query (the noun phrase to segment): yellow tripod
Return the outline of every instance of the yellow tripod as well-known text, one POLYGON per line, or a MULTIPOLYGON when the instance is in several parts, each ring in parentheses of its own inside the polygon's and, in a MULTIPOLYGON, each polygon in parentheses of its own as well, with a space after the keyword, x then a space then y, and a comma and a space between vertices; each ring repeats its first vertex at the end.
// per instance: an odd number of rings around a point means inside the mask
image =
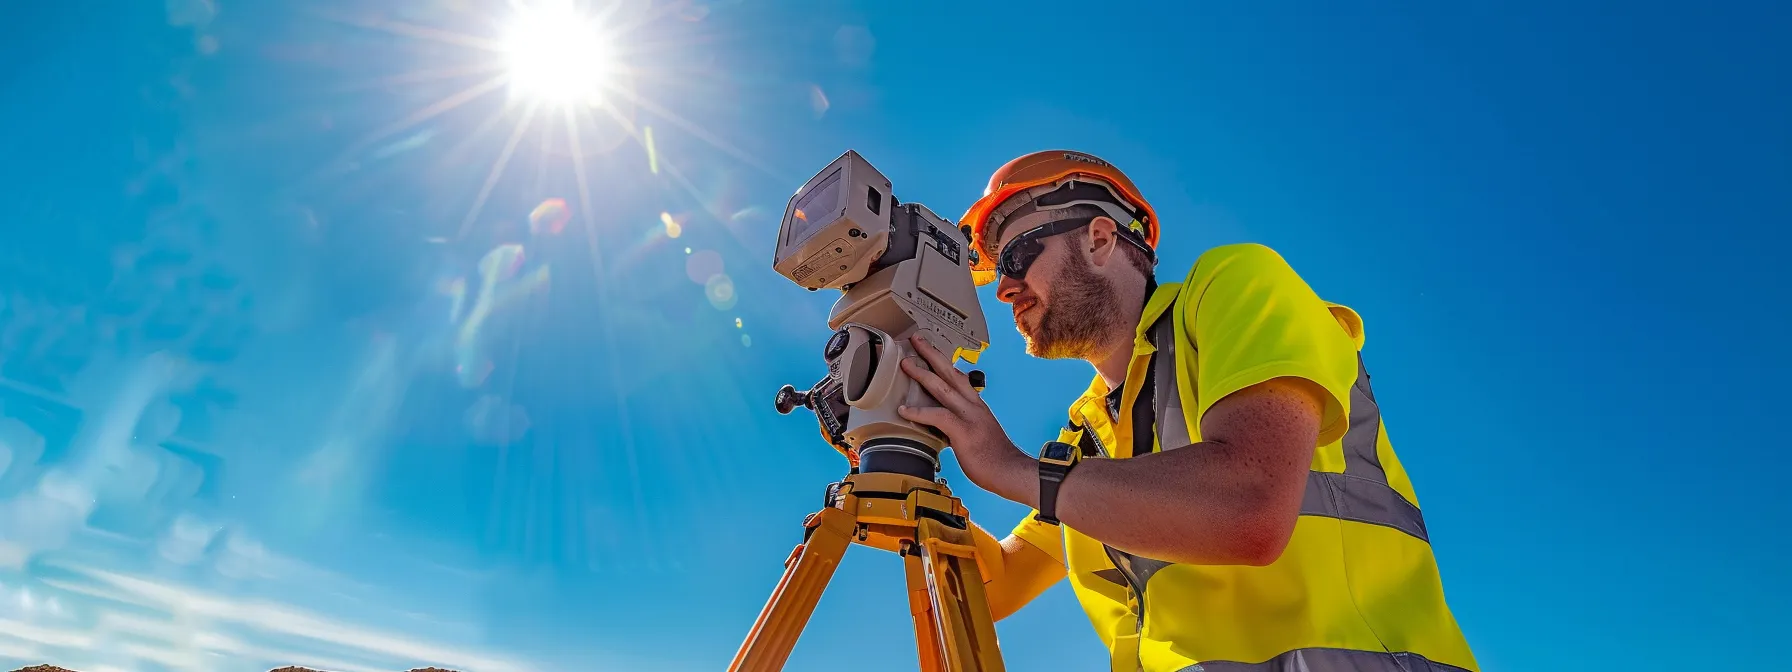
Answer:
POLYGON ((976 533, 962 504, 943 483, 899 473, 855 473, 829 486, 825 507, 805 520, 805 538, 785 561, 785 571, 729 668, 733 672, 769 672, 781 669, 848 547, 854 543, 897 553, 905 557, 905 574, 922 672, 1000 672, 1004 669, 984 588, 984 577, 999 573, 1000 549, 992 536, 976 533))

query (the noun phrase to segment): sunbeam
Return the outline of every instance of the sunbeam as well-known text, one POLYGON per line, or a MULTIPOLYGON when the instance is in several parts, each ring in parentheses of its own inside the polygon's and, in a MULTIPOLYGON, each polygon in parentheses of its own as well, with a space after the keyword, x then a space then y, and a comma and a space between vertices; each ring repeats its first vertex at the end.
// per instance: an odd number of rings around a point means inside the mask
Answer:
POLYGON ((540 103, 531 103, 523 113, 485 180, 466 216, 463 220, 456 235, 456 239, 464 238, 469 228, 478 215, 490 193, 501 177, 514 151, 534 117, 540 103))
POLYGON ((321 19, 344 25, 384 32, 397 36, 420 38, 450 45, 462 46, 495 53, 503 51, 503 45, 497 41, 461 33, 392 20, 377 16, 352 16, 344 13, 312 8, 313 13, 321 19))
POLYGON ((471 131, 467 133, 457 142, 452 145, 443 155, 440 164, 447 166, 458 165, 470 149, 494 127, 510 115, 512 110, 501 108, 485 118, 471 131))
POLYGON ((735 158, 761 171, 766 175, 782 182, 793 181, 776 169, 731 144, 724 141, 683 118, 633 91, 614 90, 630 102, 667 121, 682 130, 735 158))
MULTIPOLYGON (((405 131, 422 122, 444 113, 503 86, 508 78, 499 75, 472 86, 416 111, 402 119, 374 131, 351 143, 348 148, 342 151, 331 165, 337 171, 353 164, 359 153, 376 143, 394 134, 405 131)), ((324 175, 332 171, 325 169, 324 175)))
MULTIPOLYGON (((646 505, 641 488, 631 420, 625 392, 621 389, 614 334, 610 321, 601 317, 596 320, 604 334, 604 350, 612 392, 618 406, 618 424, 630 478, 630 485, 637 521, 643 531, 649 528, 645 517, 646 505)), ((573 158, 573 165, 581 201, 580 209, 584 220, 586 237, 591 254, 598 298, 598 311, 609 309, 609 292, 607 287, 601 250, 596 237, 596 223, 592 216, 595 205, 591 197, 580 137, 576 112, 571 108, 566 108, 564 112, 573 158)), ((646 549, 648 557, 657 557, 652 548, 646 549)))
POLYGON ((349 82, 334 89, 335 93, 348 93, 357 91, 383 89, 400 85, 420 84, 478 75, 495 75, 505 69, 501 63, 481 63, 471 65, 417 70, 373 79, 349 82))

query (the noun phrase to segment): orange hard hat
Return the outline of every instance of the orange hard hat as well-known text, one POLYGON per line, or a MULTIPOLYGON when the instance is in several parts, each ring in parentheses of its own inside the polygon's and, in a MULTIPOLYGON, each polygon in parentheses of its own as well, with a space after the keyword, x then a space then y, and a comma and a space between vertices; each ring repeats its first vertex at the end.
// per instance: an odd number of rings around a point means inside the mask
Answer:
POLYGON ((1064 150, 1048 150, 1027 154, 1009 161, 992 175, 982 197, 971 205, 959 222, 960 226, 969 228, 969 243, 980 255, 972 268, 974 282, 979 286, 994 282, 998 251, 991 249, 999 235, 1001 224, 1005 217, 1026 203, 1069 182, 1086 182, 1101 185, 1132 215, 1130 222, 1115 218, 1121 228, 1150 248, 1155 249, 1159 232, 1155 211, 1128 177, 1108 162, 1087 153, 1064 150))

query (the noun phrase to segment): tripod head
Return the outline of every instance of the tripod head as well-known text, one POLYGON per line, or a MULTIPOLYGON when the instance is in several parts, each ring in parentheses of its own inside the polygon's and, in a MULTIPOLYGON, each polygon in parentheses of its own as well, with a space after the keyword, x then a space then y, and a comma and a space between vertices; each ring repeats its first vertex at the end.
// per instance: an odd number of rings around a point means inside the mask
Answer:
MULTIPOLYGON (((789 200, 781 225, 773 267, 783 276, 810 290, 837 289, 843 292, 830 313, 828 327, 835 331, 822 350, 829 373, 804 393, 787 384, 777 394, 776 407, 783 414, 803 405, 815 412, 824 436, 860 473, 896 472, 931 480, 939 468, 938 454, 946 445, 944 436, 932 428, 907 421, 895 413, 898 406, 939 406, 938 402, 897 367, 900 360, 913 354, 908 339, 918 332, 938 350, 973 363, 988 343, 988 330, 970 271, 977 252, 968 246, 968 234, 918 203, 899 203, 888 180, 855 151, 849 150, 805 183, 789 200)), ((981 387, 981 372, 972 372, 974 385, 981 387)))

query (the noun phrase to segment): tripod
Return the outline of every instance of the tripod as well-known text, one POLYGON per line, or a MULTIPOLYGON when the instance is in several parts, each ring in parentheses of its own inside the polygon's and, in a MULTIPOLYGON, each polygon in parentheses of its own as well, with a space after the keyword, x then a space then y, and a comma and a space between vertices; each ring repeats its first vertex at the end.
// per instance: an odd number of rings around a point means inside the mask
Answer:
POLYGON ((900 472, 853 473, 828 487, 825 507, 805 520, 805 537, 785 561, 785 571, 731 664, 731 672, 767 672, 781 669, 849 545, 856 543, 903 555, 910 607, 922 672, 1001 672, 1004 668, 984 591, 982 563, 999 562, 1000 547, 981 547, 968 522, 968 512, 944 484, 900 472))

